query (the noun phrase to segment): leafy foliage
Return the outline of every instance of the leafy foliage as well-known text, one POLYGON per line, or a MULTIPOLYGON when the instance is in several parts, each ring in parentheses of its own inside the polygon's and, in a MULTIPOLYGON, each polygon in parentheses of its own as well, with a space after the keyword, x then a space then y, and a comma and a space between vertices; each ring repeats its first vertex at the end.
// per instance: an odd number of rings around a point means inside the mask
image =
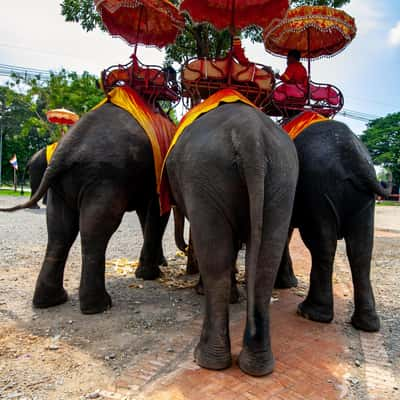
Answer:
MULTIPOLYGON (((166 47, 166 62, 169 64, 173 62, 181 63, 187 59, 194 56, 201 57, 219 57, 225 54, 230 46, 230 34, 226 31, 217 31, 209 24, 193 24, 189 17, 186 17, 186 25, 184 30, 175 43, 166 47)), ((66 20, 80 23, 86 31, 90 31, 97 27, 104 29, 100 18, 95 9, 93 0, 63 0, 61 4, 62 10, 62 14, 66 20)), ((338 8, 350 2, 350 0, 292 0, 292 7, 304 5, 325 5, 338 8)), ((249 38, 255 42, 262 42, 262 28, 255 26, 247 28, 243 33, 244 37, 249 38)), ((174 4, 179 5, 180 1, 172 0, 174 4)))
POLYGON ((5 86, 0 86, 0 115, 3 134, 3 179, 12 180, 12 170, 8 161, 15 152, 17 155, 20 171, 24 170, 26 163, 34 153, 48 144, 58 140, 62 130, 60 126, 48 123, 46 116, 46 112, 51 109, 64 107, 81 115, 88 111, 100 101, 104 95, 96 86, 96 78, 86 72, 81 75, 63 70, 57 73, 51 73, 50 81, 41 81, 38 77, 25 81, 15 75, 5 86))
POLYGON ((394 182, 400 183, 400 112, 391 114, 383 118, 376 119, 368 124, 367 129, 361 137, 362 140, 367 147, 375 163, 383 166, 392 172, 394 182))

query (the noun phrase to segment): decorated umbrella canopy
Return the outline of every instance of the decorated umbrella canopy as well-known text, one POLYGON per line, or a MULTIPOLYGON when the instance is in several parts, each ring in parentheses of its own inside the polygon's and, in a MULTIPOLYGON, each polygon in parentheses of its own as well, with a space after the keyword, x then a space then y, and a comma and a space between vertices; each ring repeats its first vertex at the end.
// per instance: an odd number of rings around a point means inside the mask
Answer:
POLYGON ((214 25, 218 29, 230 28, 234 33, 236 29, 241 29, 253 24, 265 27, 275 19, 281 20, 285 15, 289 7, 289 0, 184 0, 179 9, 187 11, 195 22, 208 22, 214 25))
POLYGON ((95 5, 97 10, 100 14, 104 24, 111 35, 121 37, 136 48, 137 44, 152 45, 156 46, 160 48, 170 43, 174 42, 179 32, 184 26, 184 18, 180 14, 177 8, 167 0, 95 0, 95 5))
POLYGON ((55 124, 64 125, 72 125, 76 123, 79 119, 79 116, 75 113, 66 109, 62 108, 58 109, 49 110, 46 114, 48 121, 55 124))
POLYGON ((310 72, 310 60, 325 57, 331 57, 344 50, 355 37, 357 30, 354 19, 342 10, 335 9, 330 7, 320 6, 302 6, 289 11, 284 19, 280 21, 273 21, 264 32, 264 42, 266 50, 275 55, 282 56, 286 56, 290 50, 297 50, 301 52, 301 57, 309 59, 309 74, 310 72))

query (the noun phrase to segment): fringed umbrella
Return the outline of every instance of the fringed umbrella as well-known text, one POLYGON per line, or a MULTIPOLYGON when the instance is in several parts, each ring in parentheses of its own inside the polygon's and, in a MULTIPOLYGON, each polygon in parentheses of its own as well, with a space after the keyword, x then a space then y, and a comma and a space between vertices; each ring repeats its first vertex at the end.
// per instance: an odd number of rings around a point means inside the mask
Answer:
POLYGON ((130 45, 135 45, 135 52, 138 44, 151 45, 161 48, 166 45, 174 42, 177 36, 184 26, 184 19, 175 6, 170 2, 166 0, 95 0, 96 9, 100 13, 103 23, 111 35, 121 37, 127 41, 130 45))
POLYGON ((310 60, 325 57, 332 57, 345 49, 351 42, 355 38, 357 30, 354 19, 342 10, 323 6, 303 6, 290 10, 287 14, 285 18, 280 21, 273 21, 264 32, 264 42, 266 50, 275 55, 282 56, 286 56, 290 50, 298 50, 301 54, 302 58, 308 59, 309 75, 310 73, 310 60))
POLYGON ((195 22, 208 22, 214 25, 218 29, 230 28, 233 34, 237 29, 241 29, 251 25, 258 25, 264 28, 266 26, 276 19, 280 20, 284 17, 289 7, 289 0, 184 0, 179 9, 187 11, 195 22))
POLYGON ((73 112, 63 108, 59 108, 61 109, 57 109, 49 110, 46 114, 48 121, 55 124, 64 125, 72 125, 76 123, 79 119, 79 115, 73 112))

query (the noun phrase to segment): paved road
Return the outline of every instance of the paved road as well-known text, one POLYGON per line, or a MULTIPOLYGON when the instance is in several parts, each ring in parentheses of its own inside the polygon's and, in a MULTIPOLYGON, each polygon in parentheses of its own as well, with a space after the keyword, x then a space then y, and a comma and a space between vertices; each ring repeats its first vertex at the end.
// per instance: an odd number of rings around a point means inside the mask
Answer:
POLYGON ((400 207, 386 206, 376 206, 376 227, 382 229, 394 230, 400 232, 400 207))
MULTIPOLYGON (((71 296, 70 303, 48 310, 32 310, 30 303, 34 284, 45 249, 46 239, 45 210, 27 210, 12 214, 0 214, 0 359, 0 397, 23 393, 27 399, 54 400, 78 399, 96 389, 108 389, 110 396, 103 390, 101 399, 139 399, 139 393, 146 393, 145 399, 197 400, 204 399, 266 400, 312 399, 395 400, 400 386, 400 299, 398 285, 400 279, 400 207, 377 207, 376 226, 381 229, 395 230, 399 233, 377 231, 372 274, 378 309, 382 322, 382 330, 380 334, 362 335, 347 325, 352 309, 351 279, 343 242, 339 245, 335 268, 335 322, 329 325, 316 324, 297 317, 295 311, 308 286, 309 256, 297 234, 292 247, 296 271, 300 281, 300 288, 276 293, 278 300, 272 306, 273 345, 277 361, 276 373, 261 380, 244 376, 236 367, 220 373, 201 370, 192 363, 193 345, 197 342, 202 318, 202 300, 189 289, 168 288, 160 282, 137 282, 132 274, 122 275, 110 272, 107 278, 107 284, 115 305, 109 313, 91 317, 81 315, 77 309, 80 268, 80 244, 78 239, 71 252, 66 273, 66 286, 71 296), (218 398, 214 392, 222 389, 225 396, 218 398), (59 350, 46 350, 55 343, 59 350)), ((110 243, 106 259, 120 258, 137 259, 143 239, 135 213, 128 213, 110 243)), ((240 350, 245 306, 243 301, 232 308, 232 338, 234 355, 240 350)), ((176 250, 173 241, 173 231, 170 223, 165 237, 164 246, 167 257, 174 261, 176 250)), ((0 195, 0 207, 8 206, 24 200, 0 195)))

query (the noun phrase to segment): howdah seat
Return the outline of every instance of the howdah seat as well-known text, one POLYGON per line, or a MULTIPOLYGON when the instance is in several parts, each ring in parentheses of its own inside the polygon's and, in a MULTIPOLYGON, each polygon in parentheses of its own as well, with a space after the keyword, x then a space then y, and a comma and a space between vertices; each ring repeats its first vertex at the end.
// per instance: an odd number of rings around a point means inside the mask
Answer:
POLYGON ((338 113, 343 107, 344 103, 344 97, 340 90, 335 86, 330 84, 318 83, 310 81, 308 85, 279 83, 275 89, 272 98, 272 103, 265 110, 267 114, 277 116, 287 116, 292 114, 297 111, 310 110, 314 111, 326 117, 332 117, 338 113))
POLYGON ((176 78, 176 72, 171 67, 163 68, 156 66, 142 64, 133 54, 131 63, 123 65, 118 65, 112 66, 102 72, 101 77, 101 81, 103 89, 107 93, 115 87, 120 86, 129 86, 137 92, 150 103, 157 101, 179 102, 180 98, 180 92, 176 78))
POLYGON ((261 108, 266 106, 270 102, 275 82, 274 75, 271 68, 258 64, 254 63, 241 64, 230 52, 226 57, 217 59, 205 58, 199 59, 195 58, 190 60, 183 65, 182 72, 182 96, 191 99, 195 102, 207 98, 218 91, 229 87, 236 90, 261 108))

